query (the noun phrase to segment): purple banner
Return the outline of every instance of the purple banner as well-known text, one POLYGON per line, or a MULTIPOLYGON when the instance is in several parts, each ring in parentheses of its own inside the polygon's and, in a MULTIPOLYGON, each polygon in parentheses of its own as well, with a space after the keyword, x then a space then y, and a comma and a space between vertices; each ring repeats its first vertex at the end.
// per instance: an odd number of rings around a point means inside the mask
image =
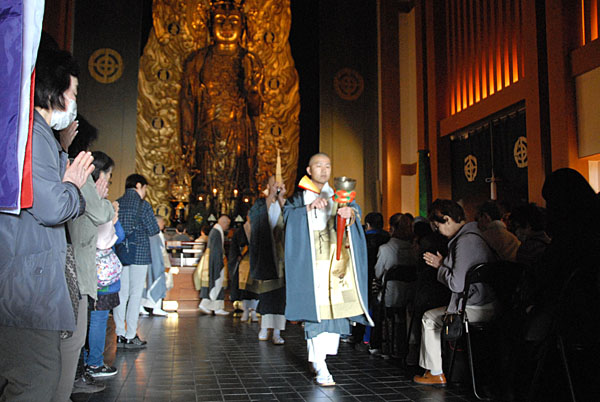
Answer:
POLYGON ((18 158, 18 131, 21 77, 22 72, 23 32, 23 0, 3 0, 0 4, 0 87, 0 129, 0 208, 17 208, 20 192, 20 178, 18 158))

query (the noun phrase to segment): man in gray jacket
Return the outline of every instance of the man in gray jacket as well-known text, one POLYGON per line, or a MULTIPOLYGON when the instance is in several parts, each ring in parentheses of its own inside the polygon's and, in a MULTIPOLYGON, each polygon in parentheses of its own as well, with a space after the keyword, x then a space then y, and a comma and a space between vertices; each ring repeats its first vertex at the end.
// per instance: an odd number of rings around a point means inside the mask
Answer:
POLYGON ((448 246, 448 254, 444 259, 439 252, 435 254, 426 251, 423 257, 427 264, 438 270, 437 279, 453 292, 448 307, 441 307, 425 312, 422 319, 422 335, 419 365, 427 370, 424 375, 414 377, 414 382, 427 385, 446 386, 446 380, 442 368, 441 340, 442 318, 445 312, 454 313, 464 308, 471 322, 490 321, 494 313, 494 299, 491 292, 485 285, 480 283, 471 285, 466 306, 458 306, 459 293, 463 292, 466 275, 469 269, 475 265, 496 260, 494 251, 487 245, 478 228, 476 222, 466 223, 464 209, 454 201, 437 199, 431 206, 429 212, 429 218, 439 232, 450 240, 448 246))
POLYGON ((77 65, 68 52, 53 52, 40 55, 36 64, 35 105, 32 140, 32 167, 33 205, 18 215, 0 213, 0 324, 0 400, 23 401, 48 401, 54 394, 61 372, 60 331, 75 331, 76 323, 65 278, 66 240, 64 223, 81 215, 86 208, 80 190, 93 169, 91 153, 81 153, 70 164, 50 128, 63 129, 73 121, 77 86, 77 65))

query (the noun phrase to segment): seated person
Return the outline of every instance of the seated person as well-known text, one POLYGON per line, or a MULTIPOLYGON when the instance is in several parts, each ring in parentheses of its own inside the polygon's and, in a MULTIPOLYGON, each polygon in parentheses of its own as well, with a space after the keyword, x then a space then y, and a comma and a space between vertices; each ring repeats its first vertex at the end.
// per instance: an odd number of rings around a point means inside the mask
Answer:
MULTIPOLYGON (((412 242, 414 235, 412 228, 413 217, 408 214, 395 214, 390 219, 391 237, 388 242, 380 246, 375 267, 375 279, 382 282, 385 274, 392 268, 398 265, 409 266, 416 266, 416 254, 412 242)), ((387 284, 385 300, 381 300, 381 293, 377 295, 376 303, 382 303, 384 307, 406 308, 407 304, 411 301, 414 295, 414 282, 404 281, 392 281, 387 284)), ((374 307, 375 322, 376 324, 372 332, 371 345, 371 354, 378 354, 381 343, 382 328, 381 321, 381 310, 378 306, 374 307)), ((400 326, 406 331, 405 326, 406 322, 404 313, 399 321, 404 325, 400 326)), ((406 273, 407 278, 412 276, 416 273, 414 271, 406 273)), ((400 347, 402 339, 400 336, 398 339, 400 347)))
POLYGON ((516 262, 523 264, 527 267, 532 267, 538 262, 551 241, 545 230, 545 224, 542 209, 533 203, 516 208, 511 214, 511 227, 514 233, 521 242, 521 245, 517 251, 516 262))
POLYGON ((496 252, 500 260, 515 262, 518 249, 521 243, 517 237, 507 230, 506 226, 502 220, 502 214, 496 202, 491 200, 479 206, 476 218, 478 227, 486 241, 496 252))
POLYGON ((428 310, 444 305, 448 305, 451 293, 448 288, 437 280, 437 269, 430 266, 424 261, 423 256, 427 251, 434 254, 440 252, 443 256, 447 256, 447 247, 448 239, 436 231, 434 232, 431 227, 431 223, 425 217, 416 217, 413 226, 415 234, 415 242, 417 249, 417 279, 411 319, 410 330, 409 352, 405 363, 410 366, 414 366, 418 364, 422 328, 421 321, 424 313, 428 310))
MULTIPOLYGON (((195 239, 194 242, 198 243, 202 243, 206 244, 208 241, 208 234, 212 228, 208 225, 204 225, 201 227, 201 231, 200 236, 195 239)), ((202 247, 199 244, 198 246, 194 246, 194 248, 198 248, 202 247)))
MULTIPOLYGON (((390 237, 389 233, 383 230, 384 223, 384 219, 382 214, 378 212, 370 212, 365 217, 365 234, 367 246, 368 274, 368 293, 369 305, 373 306, 373 294, 371 285, 374 281, 375 269, 379 247, 388 242, 390 237)), ((352 329, 352 336, 348 338, 350 342, 355 344, 357 349, 362 350, 366 350, 367 344, 370 340, 371 328, 358 323, 352 329)))
POLYGON ((191 237, 187 234, 187 230, 184 223, 178 223, 176 226, 176 233, 172 240, 177 241, 192 241, 191 237))
POLYGON ((445 312, 455 313, 464 308, 471 322, 488 321, 492 319, 495 311, 493 292, 485 284, 479 283, 471 285, 466 306, 458 306, 459 293, 463 292, 466 274, 470 268, 477 264, 496 261, 496 254, 487 244, 483 238, 476 222, 466 223, 464 209, 454 201, 438 199, 431 206, 429 212, 429 219, 433 222, 435 229, 450 240, 448 244, 448 254, 445 258, 438 252, 434 254, 430 252, 424 253, 423 258, 427 264, 437 270, 437 280, 449 288, 452 293, 449 305, 429 310, 423 315, 422 321, 423 325, 419 365, 426 370, 424 375, 416 375, 412 380, 418 384, 442 386, 447 385, 442 366, 441 334, 442 324, 442 318, 445 312))

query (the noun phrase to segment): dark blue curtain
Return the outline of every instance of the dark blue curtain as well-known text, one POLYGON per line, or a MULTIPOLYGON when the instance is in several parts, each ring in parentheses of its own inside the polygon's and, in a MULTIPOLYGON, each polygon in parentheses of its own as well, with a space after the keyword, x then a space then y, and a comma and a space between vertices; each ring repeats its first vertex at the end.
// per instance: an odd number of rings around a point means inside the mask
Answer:
POLYGON ((456 200, 470 200, 474 202, 481 202, 491 197, 490 183, 493 171, 497 186, 497 200, 512 205, 527 201, 528 197, 527 164, 527 147, 525 117, 525 109, 507 111, 498 116, 494 116, 478 123, 470 128, 451 135, 452 198, 456 200))

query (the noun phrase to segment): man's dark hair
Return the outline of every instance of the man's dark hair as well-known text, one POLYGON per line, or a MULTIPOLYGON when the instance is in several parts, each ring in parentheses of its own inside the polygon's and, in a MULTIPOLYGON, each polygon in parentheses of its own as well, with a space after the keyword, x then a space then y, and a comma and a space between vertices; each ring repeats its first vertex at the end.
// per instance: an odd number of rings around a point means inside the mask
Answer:
POLYGON ((392 228, 393 233, 392 236, 401 240, 410 241, 414 238, 414 233, 412 225, 414 219, 411 214, 405 213, 407 214, 401 214, 394 220, 394 224, 392 228))
POLYGON ((501 220, 502 216, 500 209, 495 201, 490 200, 485 202, 478 207, 478 215, 486 214, 490 217, 492 221, 497 220, 501 220))
POLYGON ((138 183, 139 183, 143 186, 148 184, 147 180, 142 175, 136 174, 131 174, 126 178, 125 187, 126 190, 130 188, 136 188, 137 184, 138 183))
POLYGON ((444 199, 436 199, 429 208, 428 213, 428 219, 431 221, 435 221, 440 222, 440 216, 446 215, 453 219, 457 223, 465 220, 465 213, 463 208, 456 202, 452 200, 444 199))
POLYGON ((185 224, 181 223, 178 223, 176 227, 176 230, 179 232, 184 233, 186 229, 186 228, 185 224))
POLYGON ((517 207, 510 213, 510 223, 516 226, 523 228, 530 224, 532 231, 540 231, 545 230, 545 217, 544 210, 536 205, 535 203, 529 203, 529 204, 517 207))
POLYGON ((401 213, 395 213, 390 217, 388 221, 390 228, 393 228, 397 223, 400 218, 403 214, 401 213))
POLYGON ((101 172, 106 172, 115 165, 113 160, 108 155, 103 152, 99 151, 92 152, 93 159, 94 170, 91 175, 94 181, 97 181, 101 172))
POLYGON ((42 49, 38 54, 36 65, 34 105, 46 109, 56 109, 65 110, 65 102, 63 94, 69 87, 71 76, 79 76, 79 68, 76 61, 69 52, 46 49, 42 49))
POLYGON ((375 229, 382 230, 384 225, 384 219, 382 214, 378 212, 371 212, 366 215, 365 219, 365 223, 368 223, 371 227, 375 229))
POLYGON ((422 219, 424 220, 415 220, 413 223, 413 230, 416 236, 419 238, 423 237, 432 233, 431 223, 430 225, 429 221, 422 219))

